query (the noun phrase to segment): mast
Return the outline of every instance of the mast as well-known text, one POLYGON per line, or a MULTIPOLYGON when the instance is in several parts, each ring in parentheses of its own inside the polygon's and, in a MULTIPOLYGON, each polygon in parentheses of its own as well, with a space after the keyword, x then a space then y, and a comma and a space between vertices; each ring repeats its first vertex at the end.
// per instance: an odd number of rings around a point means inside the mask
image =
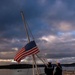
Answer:
MULTIPOLYGON (((23 19, 25 30, 26 30, 26 34, 28 39, 28 42, 30 42, 30 38, 28 32, 27 25, 26 27, 26 22, 24 16, 23 11, 21 11, 22 21, 23 19)), ((34 53, 32 56, 33 58, 33 62, 34 60, 33 65, 33 75, 34 75, 34 64, 35 66, 37 71, 37 75, 40 75, 38 69, 35 58, 35 57, 34 53)))

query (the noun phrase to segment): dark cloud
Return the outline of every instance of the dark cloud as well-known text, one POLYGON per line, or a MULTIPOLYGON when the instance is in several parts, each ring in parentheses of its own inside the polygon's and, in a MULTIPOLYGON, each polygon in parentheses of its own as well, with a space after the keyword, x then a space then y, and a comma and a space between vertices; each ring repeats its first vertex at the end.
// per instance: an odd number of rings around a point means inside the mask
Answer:
POLYGON ((57 54, 50 54, 46 55, 46 58, 60 58, 63 59, 61 58, 71 57, 75 57, 75 54, 73 53, 59 53, 57 54))
MULTIPOLYGON (((49 53, 45 56, 48 58, 56 58, 71 57, 75 57, 74 55, 75 51, 74 52, 75 46, 75 3, 74 5, 75 1, 74 0, 70 1, 72 0, 15 0, 17 1, 13 0, 13 1, 8 0, 4 1, 0 1, 0 33, 0 52, 13 51, 12 56, 8 56, 6 52, 6 56, 8 57, 4 57, 3 56, 3 54, 0 55, 2 55, 1 58, 8 58, 13 58, 14 52, 13 48, 14 49, 17 48, 19 49, 24 45, 27 43, 27 39, 24 27, 24 22, 23 24, 22 18, 20 12, 22 10, 23 10, 25 17, 25 19, 29 26, 33 34, 37 44, 39 47, 41 52, 44 52, 49 53), (69 50, 69 54, 68 52, 69 50), (71 55, 70 53, 71 51, 71 55)), ((32 38, 31 33, 28 34, 30 34, 30 38, 32 38)))

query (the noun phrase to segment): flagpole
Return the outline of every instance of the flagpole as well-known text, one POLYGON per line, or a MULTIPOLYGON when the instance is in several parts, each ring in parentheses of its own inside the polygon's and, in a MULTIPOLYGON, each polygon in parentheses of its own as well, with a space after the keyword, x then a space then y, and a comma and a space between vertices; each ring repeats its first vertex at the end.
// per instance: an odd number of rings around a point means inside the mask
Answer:
POLYGON ((35 75, 34 70, 35 70, 34 65, 34 59, 33 62, 33 75, 35 75))
POLYGON ((27 28, 24 16, 23 11, 21 11, 22 21, 23 19, 24 25, 24 26, 26 33, 28 40, 29 43, 30 41, 30 40, 27 28))
MULTIPOLYGON (((26 30, 26 34, 28 38, 28 42, 30 42, 30 40, 27 28, 24 16, 23 11, 21 11, 22 21, 23 19, 25 30, 26 30)), ((35 59, 35 56, 33 55, 32 54, 33 60, 34 61, 33 66, 33 73, 34 71, 34 64, 35 64, 36 69, 37 71, 37 75, 39 75, 39 72, 37 66, 35 59)), ((34 73, 32 74, 34 75, 34 73)))

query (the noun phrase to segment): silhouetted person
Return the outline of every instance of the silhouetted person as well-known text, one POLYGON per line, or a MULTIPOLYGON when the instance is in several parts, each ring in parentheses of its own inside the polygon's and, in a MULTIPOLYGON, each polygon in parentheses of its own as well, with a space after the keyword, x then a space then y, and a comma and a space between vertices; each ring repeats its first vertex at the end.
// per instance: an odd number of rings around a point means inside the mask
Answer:
POLYGON ((48 62, 48 66, 47 67, 46 65, 44 70, 46 75, 53 75, 53 72, 54 68, 51 63, 52 62, 48 62))
POLYGON ((57 63, 56 66, 54 75, 62 75, 62 67, 60 63, 57 63))

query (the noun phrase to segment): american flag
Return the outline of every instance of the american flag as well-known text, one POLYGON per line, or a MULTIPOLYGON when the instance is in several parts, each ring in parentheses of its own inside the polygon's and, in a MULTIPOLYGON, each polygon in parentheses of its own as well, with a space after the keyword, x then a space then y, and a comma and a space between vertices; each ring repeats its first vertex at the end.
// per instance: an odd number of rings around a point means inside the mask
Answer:
POLYGON ((29 42, 27 45, 26 43, 26 47, 25 45, 22 49, 18 51, 14 58, 14 60, 18 62, 18 63, 27 56, 31 55, 36 54, 40 51, 39 50, 35 42, 36 41, 33 41, 29 42))

